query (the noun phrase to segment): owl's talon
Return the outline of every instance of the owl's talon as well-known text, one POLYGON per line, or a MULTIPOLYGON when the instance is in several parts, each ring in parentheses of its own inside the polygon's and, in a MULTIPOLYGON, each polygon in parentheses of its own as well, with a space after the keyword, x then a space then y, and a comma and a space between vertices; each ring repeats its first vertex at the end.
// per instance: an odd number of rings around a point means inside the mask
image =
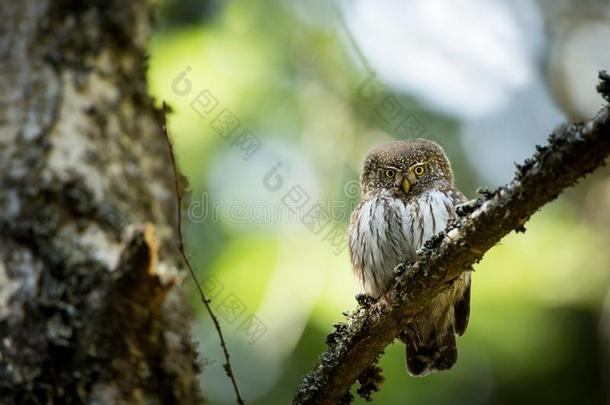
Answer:
POLYGON ((387 292, 383 294, 381 298, 386 305, 391 306, 393 301, 390 293, 388 292, 387 292))
POLYGON ((370 296, 366 294, 357 294, 355 298, 359 305, 365 308, 367 308, 374 304, 377 300, 371 296, 370 296))

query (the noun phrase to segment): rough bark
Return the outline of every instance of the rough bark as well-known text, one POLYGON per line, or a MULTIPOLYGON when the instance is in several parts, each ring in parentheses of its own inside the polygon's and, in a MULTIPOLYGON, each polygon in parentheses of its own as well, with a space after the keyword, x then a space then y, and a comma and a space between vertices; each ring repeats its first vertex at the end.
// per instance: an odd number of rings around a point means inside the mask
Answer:
MULTIPOLYGON (((515 177, 509 184, 492 191, 484 191, 484 196, 459 209, 460 217, 419 252, 419 259, 416 263, 397 267, 397 282, 390 292, 392 306, 380 301, 368 307, 359 307, 346 324, 335 324, 335 331, 327 337, 328 350, 321 355, 319 363, 304 379, 293 400, 293 404, 334 404, 351 400, 349 389, 357 379, 361 383, 360 394, 368 398, 377 389, 382 379, 375 363, 384 350, 397 336, 400 330, 418 311, 429 300, 463 272, 468 271, 505 235, 513 230, 524 231, 523 225, 542 205, 554 199, 566 188, 575 184, 578 179, 603 165, 610 152, 610 109, 606 105, 592 121, 560 128, 551 135, 546 146, 538 146, 535 154, 518 167, 515 177)), ((610 76, 602 72, 599 77, 603 80, 598 88, 606 100, 610 102, 610 76)))
POLYGON ((4 0, 0 9, 0 403, 198 403, 196 354, 189 339, 189 315, 184 295, 178 287, 184 278, 175 247, 174 223, 176 210, 171 163, 156 109, 147 93, 145 70, 151 16, 146 0, 110 1, 82 0, 4 0))

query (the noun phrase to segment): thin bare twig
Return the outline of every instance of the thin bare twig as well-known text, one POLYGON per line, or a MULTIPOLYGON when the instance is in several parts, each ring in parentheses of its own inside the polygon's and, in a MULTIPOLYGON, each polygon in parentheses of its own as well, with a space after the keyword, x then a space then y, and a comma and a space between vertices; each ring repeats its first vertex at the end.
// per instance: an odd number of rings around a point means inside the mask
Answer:
POLYGON ((348 26, 342 11, 337 3, 333 2, 334 6, 334 10, 337 18, 347 38, 349 43, 357 57, 367 74, 374 74, 374 71, 365 55, 355 38, 352 32, 348 26))
POLYGON ((242 399, 234 373, 230 360, 230 355, 221 328, 220 324, 210 305, 211 301, 206 296, 185 250, 182 227, 182 204, 183 194, 179 179, 179 175, 172 143, 169 137, 167 128, 166 115, 169 110, 168 105, 163 101, 160 115, 161 123, 164 135, 167 142, 171 161, 174 173, 174 178, 177 203, 177 225, 178 241, 177 245, 180 253, 196 285, 200 298, 212 320, 218 336, 225 360, 223 367, 231 383, 236 396, 237 404, 244 405, 245 401, 242 399))

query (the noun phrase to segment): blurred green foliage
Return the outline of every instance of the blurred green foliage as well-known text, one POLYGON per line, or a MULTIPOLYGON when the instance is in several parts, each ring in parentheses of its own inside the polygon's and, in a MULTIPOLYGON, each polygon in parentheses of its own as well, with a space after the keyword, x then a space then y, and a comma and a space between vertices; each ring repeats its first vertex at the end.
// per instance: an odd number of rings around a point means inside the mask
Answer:
MULTIPOLYGON (((200 209, 212 211, 215 202, 245 195, 247 201, 278 203, 283 192, 272 193, 262 187, 262 178, 279 158, 292 173, 286 173, 286 184, 305 182, 312 197, 345 202, 344 212, 332 221, 344 229, 357 196, 345 189, 346 182, 356 180, 364 154, 370 146, 398 137, 376 112, 380 101, 368 102, 356 94, 367 74, 351 57, 330 16, 313 21, 297 16, 290 3, 260 1, 219 3, 161 1, 161 29, 155 33, 151 49, 149 78, 152 94, 171 105, 170 132, 175 143, 180 166, 190 182, 193 202, 207 196, 200 209), (244 160, 234 142, 237 133, 224 140, 209 125, 222 108, 228 108, 263 144, 251 159, 244 160), (199 92, 207 89, 218 101, 219 107, 203 118, 190 105, 199 92), (178 95, 172 86, 177 76, 188 68, 192 89, 188 95, 178 95)), ((409 378, 404 368, 404 347, 399 342, 389 347, 380 361, 386 380, 374 401, 381 404, 416 404, 601 403, 604 392, 601 344, 597 332, 601 303, 608 289, 608 233, 594 227, 581 215, 581 206, 562 198, 536 215, 527 225, 526 235, 511 234, 485 256, 473 275, 471 322, 465 336, 459 339, 459 360, 454 370, 422 379, 409 378)), ((277 219, 241 224, 226 208, 218 209, 218 218, 188 220, 188 247, 223 319, 238 380, 249 403, 272 404, 289 402, 303 375, 310 370, 325 347, 323 338, 332 330, 332 324, 343 320, 342 312, 355 307, 355 287, 346 251, 334 255, 332 246, 300 223, 284 223, 277 219), (267 329, 255 343, 249 342, 243 323, 253 313, 267 329), (239 318, 223 317, 223 305, 235 297, 241 305, 239 318)), ((444 145, 454 165, 458 186, 473 198, 479 181, 476 162, 468 162, 461 151, 454 119, 427 111, 407 94, 395 94, 425 128, 424 137, 432 137, 444 145)), ((199 342, 203 365, 202 388, 210 404, 232 402, 231 390, 224 376, 218 343, 210 323, 193 293, 193 306, 199 314, 193 337, 199 342)))

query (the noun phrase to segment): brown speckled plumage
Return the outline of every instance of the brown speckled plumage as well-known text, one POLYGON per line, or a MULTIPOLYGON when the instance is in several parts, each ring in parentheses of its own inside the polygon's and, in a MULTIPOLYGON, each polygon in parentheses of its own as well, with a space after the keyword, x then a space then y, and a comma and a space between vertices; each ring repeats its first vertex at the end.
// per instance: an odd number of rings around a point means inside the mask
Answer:
MULTIPOLYGON (((371 150, 365 160, 361 179, 362 199, 352 214, 349 229, 351 258, 354 271, 364 293, 374 297, 382 297, 391 286, 394 278, 393 270, 398 264, 416 260, 416 250, 435 234, 443 230, 449 221, 455 217, 455 206, 467 200, 454 186, 451 166, 441 147, 435 143, 424 139, 388 143, 371 150)), ((411 374, 421 376, 432 372, 451 368, 457 359, 455 335, 463 333, 468 323, 470 294, 470 276, 467 272, 444 291, 436 296, 414 319, 410 326, 402 332, 401 339, 407 344, 407 366, 411 374)))

